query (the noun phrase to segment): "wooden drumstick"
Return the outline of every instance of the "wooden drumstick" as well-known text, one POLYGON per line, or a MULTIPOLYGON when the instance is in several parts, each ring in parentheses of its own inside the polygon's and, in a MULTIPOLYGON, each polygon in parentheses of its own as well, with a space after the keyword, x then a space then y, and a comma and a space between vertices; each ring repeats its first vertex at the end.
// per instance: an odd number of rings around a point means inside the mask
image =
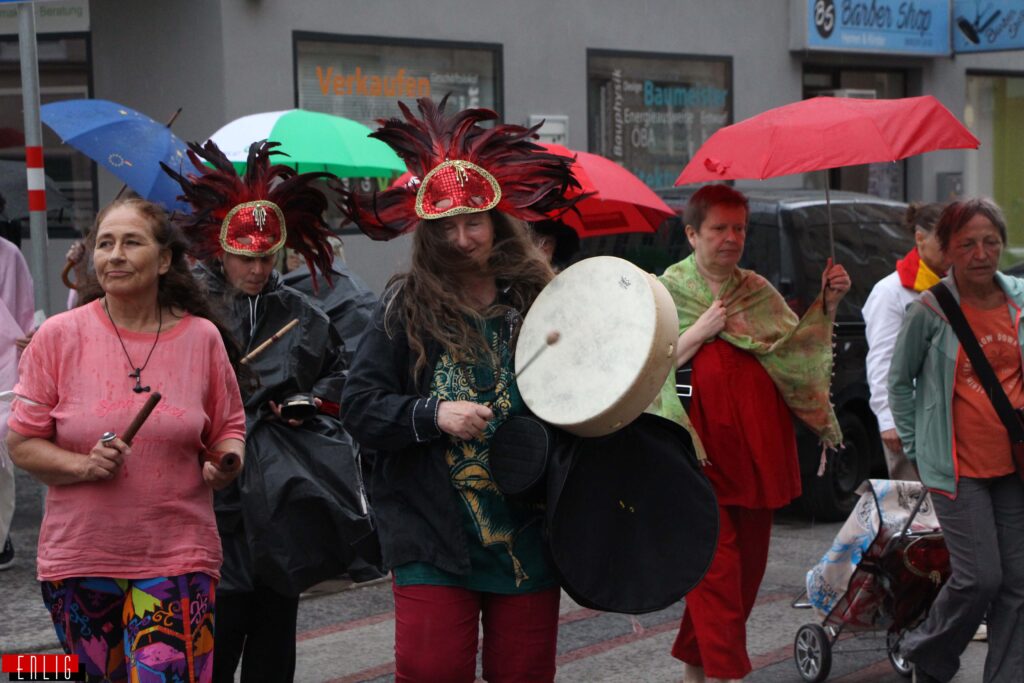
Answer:
POLYGON ((122 440, 126 445, 131 445, 133 438, 148 418, 163 396, 158 392, 154 392, 149 397, 146 402, 134 418, 122 436, 122 440))
POLYGON ((300 319, 294 319, 290 321, 268 339, 259 345, 241 359, 240 363, 244 365, 249 363, 262 353, 270 346, 292 329, 298 325, 300 319))
POLYGON ((228 473, 234 472, 240 469, 241 465, 241 460, 237 454, 227 451, 216 451, 204 450, 202 458, 204 462, 211 462, 217 470, 228 473))
POLYGON ((560 337, 560 332, 553 330, 548 333, 545 339, 545 344, 536 350, 530 358, 524 364, 517 374, 517 379, 522 377, 523 373, 534 363, 545 350, 559 341, 560 337))

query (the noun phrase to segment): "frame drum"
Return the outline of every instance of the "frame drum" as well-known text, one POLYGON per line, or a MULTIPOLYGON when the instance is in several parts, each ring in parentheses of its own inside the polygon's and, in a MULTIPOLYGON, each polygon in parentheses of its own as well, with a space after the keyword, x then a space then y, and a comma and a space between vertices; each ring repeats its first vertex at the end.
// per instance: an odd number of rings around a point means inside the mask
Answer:
POLYGON ((515 358, 518 385, 525 403, 538 418, 579 436, 594 437, 608 435, 635 420, 654 400, 675 365, 675 348, 679 333, 678 316, 671 295, 657 279, 626 260, 606 255, 581 260, 556 276, 539 295, 526 315, 518 340, 515 358), (549 333, 558 331, 558 341, 545 349, 549 333))

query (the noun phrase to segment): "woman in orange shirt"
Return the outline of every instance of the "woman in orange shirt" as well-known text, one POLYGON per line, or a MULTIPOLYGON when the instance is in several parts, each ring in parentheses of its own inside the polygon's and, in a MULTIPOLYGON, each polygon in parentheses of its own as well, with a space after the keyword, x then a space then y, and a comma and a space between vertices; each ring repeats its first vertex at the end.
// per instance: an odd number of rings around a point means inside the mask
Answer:
POLYGON ((954 296, 1011 406, 1024 406, 1021 312, 1024 301, 1024 280, 1005 276, 996 270, 1006 239, 1006 225, 1001 210, 989 199, 970 199, 951 203, 942 213, 935 229, 952 273, 910 305, 897 341, 889 378, 889 400, 898 433, 909 459, 916 464, 923 483, 934 493, 933 500, 951 557, 952 575, 939 594, 924 623, 905 636, 900 650, 914 664, 916 681, 949 681, 959 669, 959 658, 988 610, 988 651, 984 682, 1024 681, 1024 557, 1024 483, 1014 464, 1009 436, 936 296, 936 288, 943 286, 954 296))

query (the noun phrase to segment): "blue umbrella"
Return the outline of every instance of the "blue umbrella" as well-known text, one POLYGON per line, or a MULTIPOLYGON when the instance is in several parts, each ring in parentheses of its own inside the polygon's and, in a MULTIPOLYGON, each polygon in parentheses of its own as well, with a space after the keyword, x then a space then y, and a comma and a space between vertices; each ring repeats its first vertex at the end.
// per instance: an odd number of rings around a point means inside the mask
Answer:
POLYGON ((110 101, 94 99, 56 101, 41 107, 41 119, 66 142, 111 172, 142 197, 161 204, 169 210, 189 212, 189 206, 176 200, 181 188, 159 168, 162 161, 176 170, 188 163, 185 143, 171 132, 169 128, 134 110, 110 101))

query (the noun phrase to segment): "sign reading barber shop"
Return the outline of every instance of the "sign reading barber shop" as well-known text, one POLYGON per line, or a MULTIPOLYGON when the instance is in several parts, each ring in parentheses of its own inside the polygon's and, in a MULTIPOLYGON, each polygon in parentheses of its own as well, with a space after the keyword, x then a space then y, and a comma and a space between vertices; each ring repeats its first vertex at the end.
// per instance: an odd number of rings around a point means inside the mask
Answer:
POLYGON ((947 55, 951 52, 948 0, 793 0, 795 9, 806 12, 806 21, 796 25, 804 26, 804 41, 794 40, 795 49, 881 53, 887 54, 947 55))

